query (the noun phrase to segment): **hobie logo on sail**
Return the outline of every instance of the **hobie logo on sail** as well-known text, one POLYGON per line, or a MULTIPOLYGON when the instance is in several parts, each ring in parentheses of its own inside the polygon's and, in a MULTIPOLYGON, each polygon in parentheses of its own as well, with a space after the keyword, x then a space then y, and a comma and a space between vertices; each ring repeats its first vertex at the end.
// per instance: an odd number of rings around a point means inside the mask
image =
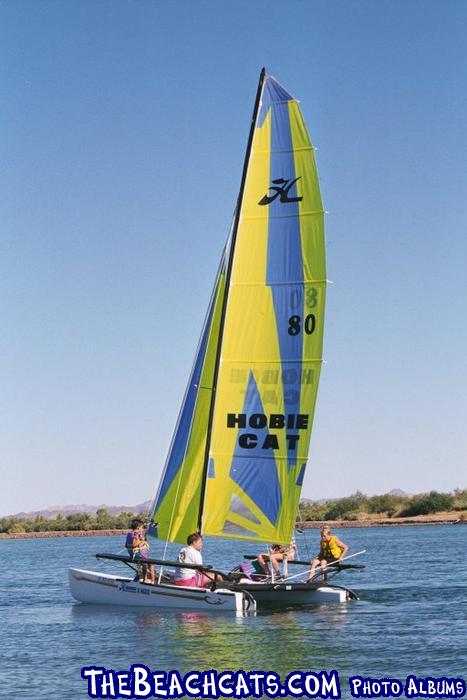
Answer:
MULTIPOLYGON (((259 413, 249 415, 242 413, 238 414, 232 413, 227 413, 227 428, 238 429, 243 430, 247 428, 252 428, 257 430, 261 430, 266 428, 276 430, 307 430, 309 425, 309 414, 272 414, 268 415, 259 413)), ((265 436, 259 436, 255 433, 239 433, 238 438, 238 446, 244 449, 253 449, 257 447, 264 449, 271 449, 276 450, 281 448, 278 434, 268 432, 265 436)), ((288 450, 295 450, 300 437, 297 433, 287 433, 285 436, 286 446, 288 450)))
POLYGON ((272 184, 269 189, 276 193, 271 196, 266 195, 257 203, 260 205, 268 205, 274 201, 278 196, 281 203, 289 203, 302 201, 303 197, 289 197, 288 194, 291 189, 301 176, 300 176, 292 180, 286 180, 282 178, 272 180, 272 184))

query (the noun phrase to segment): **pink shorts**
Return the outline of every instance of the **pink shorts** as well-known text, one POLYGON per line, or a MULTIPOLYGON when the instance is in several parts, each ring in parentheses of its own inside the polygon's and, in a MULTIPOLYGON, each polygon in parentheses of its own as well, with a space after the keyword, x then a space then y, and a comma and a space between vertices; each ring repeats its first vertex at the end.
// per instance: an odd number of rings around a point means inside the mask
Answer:
POLYGON ((204 574, 196 573, 192 578, 186 579, 181 579, 175 580, 175 584, 179 586, 190 587, 204 587, 205 585, 204 580, 205 582, 204 574))

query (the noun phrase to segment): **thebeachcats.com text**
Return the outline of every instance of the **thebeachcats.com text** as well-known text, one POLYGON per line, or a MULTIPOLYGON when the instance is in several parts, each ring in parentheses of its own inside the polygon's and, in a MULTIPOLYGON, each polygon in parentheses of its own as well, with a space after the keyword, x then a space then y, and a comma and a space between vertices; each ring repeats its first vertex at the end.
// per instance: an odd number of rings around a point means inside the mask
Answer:
MULTIPOLYGON (((321 671, 292 671, 283 678, 273 671, 218 671, 214 670, 194 671, 182 674, 175 670, 166 671, 152 670, 142 664, 133 664, 129 670, 116 670, 90 665, 81 669, 81 676, 87 683, 87 695, 92 698, 162 698, 166 699, 187 697, 206 698, 232 697, 239 698, 282 697, 341 698, 341 682, 337 670, 321 671)), ((390 698, 395 697, 418 698, 461 698, 466 696, 466 683, 463 678, 435 677, 419 677, 411 675, 404 679, 362 677, 356 674, 344 682, 353 698, 390 698)))

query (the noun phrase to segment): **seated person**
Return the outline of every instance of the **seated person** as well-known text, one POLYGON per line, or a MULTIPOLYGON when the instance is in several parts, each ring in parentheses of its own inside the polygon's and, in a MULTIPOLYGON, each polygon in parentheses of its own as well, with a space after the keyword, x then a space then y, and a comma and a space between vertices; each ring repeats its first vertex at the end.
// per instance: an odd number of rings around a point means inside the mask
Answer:
MULTIPOLYGON (((220 577, 214 574, 210 576, 200 571, 180 566, 175 569, 175 584, 179 586, 196 587, 205 588, 210 586, 214 580, 220 580, 220 577)), ((194 565, 203 566, 201 551, 203 544, 203 537, 198 533, 191 533, 187 539, 187 546, 182 547, 178 555, 178 560, 181 564, 185 563, 194 565)))
POLYGON ((266 562, 266 557, 268 557, 273 571, 274 578, 280 577, 279 562, 291 560, 295 558, 296 545, 293 539, 288 548, 284 545, 276 544, 272 545, 270 552, 258 554, 258 562, 265 574, 269 577, 270 571, 266 562))
MULTIPOLYGON (((147 559, 149 554, 149 545, 145 537, 144 524, 142 520, 137 518, 132 521, 131 526, 132 530, 127 535, 125 545, 130 557, 135 560, 147 559)), ((155 583, 155 569, 153 564, 146 565, 142 562, 143 583, 155 583), (147 574, 149 568, 149 576, 147 574)))
POLYGON ((310 574, 308 581, 310 581, 316 577, 316 568, 319 564, 324 580, 327 580, 326 567, 329 564, 341 560, 346 554, 348 550, 348 545, 340 541, 336 536, 332 535, 329 527, 325 526, 321 529, 321 539, 320 550, 317 556, 312 560, 310 574))

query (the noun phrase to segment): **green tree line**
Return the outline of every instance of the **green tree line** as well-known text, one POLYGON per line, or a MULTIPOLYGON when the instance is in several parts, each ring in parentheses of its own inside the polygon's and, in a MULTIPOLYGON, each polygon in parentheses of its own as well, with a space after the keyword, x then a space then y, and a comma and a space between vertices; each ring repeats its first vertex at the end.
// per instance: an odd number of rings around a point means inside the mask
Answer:
MULTIPOLYGON (((463 511, 467 511, 467 489, 457 489, 450 493, 431 492, 412 496, 401 496, 390 494, 377 495, 369 497, 358 491, 348 497, 321 502, 301 503, 299 518, 304 521, 343 520, 354 520, 371 517, 404 517, 429 514, 446 511, 458 511, 461 518, 465 517, 463 511)), ((116 529, 127 530, 135 516, 145 520, 145 514, 136 515, 129 512, 123 512, 117 515, 111 515, 105 508, 101 508, 93 515, 85 513, 76 513, 65 516, 59 514, 55 518, 47 519, 39 515, 32 519, 21 518, 0 518, 0 533, 24 533, 66 531, 82 531, 116 529)))
POLYGON ((47 519, 39 515, 33 519, 13 518, 0 518, 0 533, 7 533, 11 534, 18 533, 50 532, 55 531, 82 531, 116 529, 128 529, 132 520, 136 517, 140 517, 144 520, 146 516, 142 513, 137 516, 133 513, 127 512, 123 512, 117 515, 111 515, 105 508, 101 508, 93 515, 86 513, 75 513, 65 516, 59 514, 55 518, 47 519))
POLYGON ((369 497, 359 491, 347 497, 323 502, 301 503, 299 518, 303 521, 330 520, 354 520, 377 516, 389 518, 396 517, 407 517, 419 515, 424 515, 447 511, 467 511, 467 489, 457 489, 450 493, 441 493, 436 491, 412 496, 401 496, 390 494, 377 495, 369 497))

